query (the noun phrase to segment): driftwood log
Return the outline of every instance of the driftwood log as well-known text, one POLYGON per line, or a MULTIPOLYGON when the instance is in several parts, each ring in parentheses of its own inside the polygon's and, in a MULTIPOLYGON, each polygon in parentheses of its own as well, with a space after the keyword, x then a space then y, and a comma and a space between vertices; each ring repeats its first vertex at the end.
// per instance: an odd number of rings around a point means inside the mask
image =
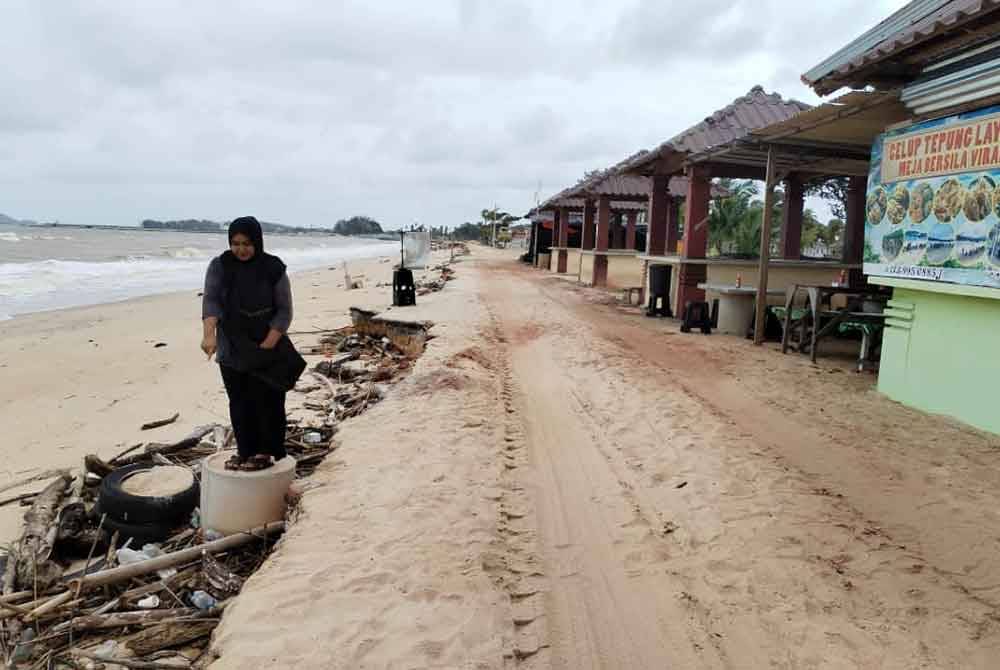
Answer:
POLYGON ((154 454, 168 455, 180 452, 197 446, 204 436, 214 431, 215 425, 199 426, 190 434, 178 442, 167 444, 152 443, 147 445, 141 453, 129 455, 112 461, 111 465, 118 467, 151 460, 154 454))
POLYGON ((193 608, 180 608, 176 609, 159 609, 80 616, 63 622, 51 628, 51 634, 61 634, 72 630, 76 632, 140 625, 171 619, 180 619, 193 617, 205 614, 200 610, 193 608))
POLYGON ((143 430, 149 430, 168 425, 174 423, 179 418, 180 414, 175 412, 171 417, 163 419, 151 421, 143 424, 140 429, 143 430))
POLYGON ((7 570, 15 569, 13 585, 28 589, 37 588, 45 590, 60 578, 62 571, 50 558, 57 529, 56 518, 60 503, 65 495, 68 484, 73 480, 69 474, 61 474, 44 489, 24 515, 25 526, 24 531, 17 545, 15 561, 8 560, 7 570))
POLYGON ((115 467, 104 461, 94 454, 90 454, 84 457, 84 467, 86 471, 103 478, 109 474, 114 470, 115 467))
POLYGON ((209 636, 217 625, 216 621, 201 621, 163 623, 145 628, 121 640, 120 644, 128 648, 137 657, 144 657, 161 650, 175 648, 209 636))
POLYGON ((71 588, 85 589, 117 583, 160 570, 177 566, 200 558, 203 552, 212 554, 219 553, 245 545, 257 539, 262 539, 283 531, 285 525, 282 520, 247 532, 233 535, 213 541, 139 562, 87 575, 71 582, 71 588))
POLYGON ((143 447, 144 443, 140 442, 126 449, 110 459, 109 463, 116 463, 126 456, 143 447))
POLYGON ((24 618, 26 622, 36 619, 40 619, 47 613, 57 608, 73 599, 73 591, 67 591, 57 596, 56 596, 27 613, 24 618))
POLYGON ((103 656, 87 651, 77 649, 71 651, 69 655, 95 661, 112 666, 119 666, 135 670, 181 670, 191 667, 189 663, 183 665, 172 663, 162 663, 119 658, 110 656, 103 656))
POLYGON ((26 493, 0 500, 0 507, 2 507, 15 502, 20 502, 35 498, 39 495, 40 491, 26 493))
POLYGON ((46 480, 55 477, 69 474, 71 470, 64 468, 47 470, 37 474, 11 482, 0 487, 0 493, 13 489, 19 488, 29 483, 37 481, 46 480))

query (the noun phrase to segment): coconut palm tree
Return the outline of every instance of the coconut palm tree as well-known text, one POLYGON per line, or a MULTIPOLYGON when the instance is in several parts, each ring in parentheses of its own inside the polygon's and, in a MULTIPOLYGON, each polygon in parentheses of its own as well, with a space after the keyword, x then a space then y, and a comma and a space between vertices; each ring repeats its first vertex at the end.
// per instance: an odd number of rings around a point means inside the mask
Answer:
POLYGON ((481 212, 481 217, 484 223, 483 234, 483 239, 484 243, 495 243, 500 231, 499 228, 506 226, 518 220, 518 217, 503 211, 494 206, 492 209, 483 209, 481 212))
POLYGON ((751 204, 758 191, 756 184, 752 181, 721 179, 719 185, 728 191, 729 195, 713 200, 709 216, 709 244, 719 254, 739 252, 732 248, 741 228, 747 225, 751 204))

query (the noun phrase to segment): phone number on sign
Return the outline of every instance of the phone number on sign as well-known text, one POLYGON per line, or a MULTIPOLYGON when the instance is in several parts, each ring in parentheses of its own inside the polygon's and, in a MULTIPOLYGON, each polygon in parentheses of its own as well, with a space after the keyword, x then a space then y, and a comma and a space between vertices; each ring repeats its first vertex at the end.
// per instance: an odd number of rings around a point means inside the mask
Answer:
POLYGON ((913 278, 928 279, 940 281, 943 275, 943 270, 939 268, 905 265, 893 265, 885 268, 886 274, 903 276, 913 278))

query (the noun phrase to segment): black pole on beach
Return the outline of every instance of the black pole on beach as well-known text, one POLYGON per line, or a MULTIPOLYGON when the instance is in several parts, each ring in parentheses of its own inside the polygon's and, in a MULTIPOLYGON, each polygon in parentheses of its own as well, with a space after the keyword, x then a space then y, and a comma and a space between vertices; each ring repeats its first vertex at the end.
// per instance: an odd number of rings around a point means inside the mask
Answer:
POLYGON ((400 269, 404 269, 405 265, 404 244, 404 240, 405 232, 402 230, 399 231, 400 236, 401 246, 401 258, 400 269))

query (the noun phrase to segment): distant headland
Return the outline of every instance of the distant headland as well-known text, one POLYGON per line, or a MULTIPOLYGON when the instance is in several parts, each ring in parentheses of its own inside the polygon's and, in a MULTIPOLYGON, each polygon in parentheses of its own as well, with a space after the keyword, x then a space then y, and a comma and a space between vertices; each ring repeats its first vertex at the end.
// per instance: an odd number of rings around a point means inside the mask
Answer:
MULTIPOLYGON (((314 227, 290 226, 272 222, 260 221, 264 232, 275 234, 318 234, 354 236, 379 236, 388 234, 375 219, 364 216, 356 216, 338 221, 332 227, 314 227)), ((164 220, 144 219, 139 226, 141 230, 223 234, 228 228, 228 222, 221 222, 203 219, 164 220)), ((136 226, 90 225, 57 223, 40 223, 29 220, 18 220, 0 213, 0 224, 86 229, 136 230, 136 226)))

